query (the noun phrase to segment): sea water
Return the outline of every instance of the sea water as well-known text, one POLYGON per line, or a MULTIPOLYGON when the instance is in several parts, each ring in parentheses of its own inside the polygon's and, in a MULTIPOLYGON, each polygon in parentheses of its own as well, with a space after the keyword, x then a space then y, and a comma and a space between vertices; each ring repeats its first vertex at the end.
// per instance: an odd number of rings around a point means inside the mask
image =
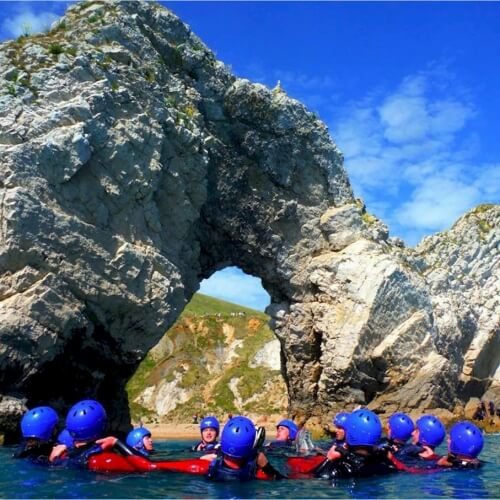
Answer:
MULTIPOLYGON (((0 497, 5 498, 299 498, 430 498, 448 497, 455 498, 494 498, 500 496, 500 434, 486 436, 486 442, 481 457, 486 463, 482 469, 477 471, 446 471, 429 474, 398 473, 386 476, 355 480, 342 480, 335 484, 323 479, 268 481, 253 481, 245 483, 212 483, 201 477, 169 472, 154 472, 139 474, 101 474, 61 468, 48 468, 13 459, 14 448, 0 447, 0 497)), ((187 451, 191 442, 172 440, 155 443, 159 452, 157 459, 193 458, 194 454, 187 451)), ((284 458, 271 455, 270 460, 284 472, 284 458)))

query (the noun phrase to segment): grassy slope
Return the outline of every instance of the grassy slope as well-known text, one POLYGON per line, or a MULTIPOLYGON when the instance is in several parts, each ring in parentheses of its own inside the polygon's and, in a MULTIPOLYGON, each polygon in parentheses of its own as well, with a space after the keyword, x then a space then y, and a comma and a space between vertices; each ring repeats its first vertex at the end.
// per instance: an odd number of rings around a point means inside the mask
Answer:
POLYGON ((200 293, 196 293, 186 307, 180 317, 187 315, 197 315, 226 314, 230 314, 234 312, 243 312, 249 315, 259 317, 267 320, 270 318, 264 313, 259 311, 235 304, 217 299, 200 293))
POLYGON ((220 413, 238 411, 234 395, 228 385, 232 379, 239 379, 238 390, 244 401, 258 394, 257 400, 243 405, 243 410, 257 412, 278 412, 283 410, 283 401, 275 394, 287 394, 280 371, 260 366, 252 368, 248 365, 259 349, 275 337, 267 325, 268 316, 261 312, 200 294, 196 294, 178 319, 158 345, 143 361, 127 386, 132 415, 135 419, 142 416, 155 417, 154 412, 139 405, 133 401, 146 387, 173 380, 177 374, 181 374, 180 387, 192 392, 191 398, 168 414, 168 420, 183 420, 195 413, 220 413), (234 350, 237 356, 228 363, 225 356, 237 340, 242 344, 234 350), (274 385, 266 390, 266 382, 274 385), (207 365, 213 367, 209 372, 207 365), (238 317, 239 312, 246 313, 238 317), (231 337, 228 341, 228 330, 231 337))

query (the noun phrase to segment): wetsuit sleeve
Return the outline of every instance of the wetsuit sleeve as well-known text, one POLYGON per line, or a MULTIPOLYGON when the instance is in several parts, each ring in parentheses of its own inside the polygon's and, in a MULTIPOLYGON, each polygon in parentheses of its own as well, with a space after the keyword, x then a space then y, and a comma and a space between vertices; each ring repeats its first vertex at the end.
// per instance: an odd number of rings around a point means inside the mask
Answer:
POLYGON ((268 462, 265 466, 259 469, 258 470, 262 471, 266 476, 266 478, 262 477, 262 479, 284 479, 287 477, 286 476, 282 474, 276 469, 268 462))

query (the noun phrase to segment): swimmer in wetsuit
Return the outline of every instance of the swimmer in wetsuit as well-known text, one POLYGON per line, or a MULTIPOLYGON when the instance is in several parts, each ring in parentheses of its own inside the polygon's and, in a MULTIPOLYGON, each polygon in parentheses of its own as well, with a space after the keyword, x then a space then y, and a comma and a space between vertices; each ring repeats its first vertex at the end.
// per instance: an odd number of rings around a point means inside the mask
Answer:
POLYGON ((87 468, 89 459, 94 455, 113 448, 118 442, 117 438, 111 436, 102 438, 107 422, 107 415, 102 405, 98 402, 94 400, 84 400, 77 403, 70 409, 66 418, 66 428, 73 439, 73 445, 71 448, 64 444, 59 444, 54 447, 49 458, 50 462, 56 464, 61 464, 83 468, 87 468))
POLYGON ((441 421, 436 417, 432 415, 422 415, 416 422, 415 428, 412 433, 412 443, 403 445, 395 454, 396 457, 407 465, 424 465, 427 461, 429 466, 434 464, 441 457, 435 453, 434 449, 442 443, 446 434, 445 428, 441 421))
POLYGON ((360 409, 350 413, 345 422, 346 440, 343 446, 333 445, 327 454, 327 460, 314 471, 314 476, 331 479, 355 477, 364 477, 392 473, 398 471, 390 459, 388 451, 377 447, 380 441, 382 432, 382 426, 377 415, 369 410, 365 409, 360 409))
POLYGON ((238 416, 230 419, 224 427, 221 437, 220 449, 218 453, 204 456, 203 458, 210 461, 208 472, 206 476, 210 481, 246 481, 254 479, 279 479, 285 477, 271 465, 264 453, 258 450, 259 437, 253 422, 246 417, 238 416))
POLYGON ((16 458, 22 458, 41 465, 49 465, 49 457, 52 451, 54 444, 53 437, 59 418, 56 412, 50 407, 46 406, 42 406, 31 409, 24 414, 21 421, 21 431, 23 438, 23 446, 21 450, 13 456, 16 458))
POLYGON ((482 461, 477 458, 483 448, 484 440, 481 430, 475 425, 466 421, 456 423, 450 430, 448 441, 448 454, 438 460, 437 465, 441 467, 459 469, 479 469, 482 465, 482 461))
POLYGON ((152 435, 150 431, 144 427, 139 427, 129 432, 126 439, 126 444, 135 451, 142 456, 147 457, 154 453, 154 448, 153 444, 152 435))
POLYGON ((339 446, 343 446, 345 442, 345 438, 346 434, 345 428, 348 418, 350 414, 347 412, 340 412, 335 415, 332 422, 335 428, 335 439, 331 446, 335 445, 339 446))
POLYGON ((210 452, 218 449, 220 445, 217 441, 218 436, 220 431, 220 426, 219 422, 215 416, 210 416, 202 419, 200 425, 201 441, 192 447, 192 451, 197 451, 210 452))
POLYGON ((412 436, 415 426, 411 418, 406 413, 398 412, 390 416, 387 423, 387 438, 382 445, 388 448, 393 453, 397 454, 405 446, 408 439, 412 436))
POLYGON ((296 423, 291 420, 287 419, 283 419, 277 424, 276 429, 276 438, 272 441, 267 444, 266 447, 273 448, 278 448, 289 447, 294 446, 295 440, 297 436, 298 431, 298 427, 296 423))

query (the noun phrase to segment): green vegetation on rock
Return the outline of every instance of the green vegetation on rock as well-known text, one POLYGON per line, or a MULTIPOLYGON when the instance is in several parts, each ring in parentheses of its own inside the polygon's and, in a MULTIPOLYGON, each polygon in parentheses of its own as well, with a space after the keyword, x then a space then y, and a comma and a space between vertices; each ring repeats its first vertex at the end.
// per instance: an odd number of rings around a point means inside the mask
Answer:
POLYGON ((201 414, 210 412, 222 415, 229 412, 279 412, 285 409, 287 399, 286 388, 280 371, 265 366, 253 364, 256 353, 275 338, 267 324, 269 317, 264 313, 201 294, 195 294, 177 321, 142 362, 127 386, 132 417, 136 420, 143 419, 184 421, 195 413, 201 414), (156 390, 163 384, 171 384, 166 392, 169 396, 180 391, 184 394, 184 402, 176 401, 173 409, 166 415, 159 416, 155 414, 154 405, 150 399, 145 404, 141 397, 147 387, 156 390))

